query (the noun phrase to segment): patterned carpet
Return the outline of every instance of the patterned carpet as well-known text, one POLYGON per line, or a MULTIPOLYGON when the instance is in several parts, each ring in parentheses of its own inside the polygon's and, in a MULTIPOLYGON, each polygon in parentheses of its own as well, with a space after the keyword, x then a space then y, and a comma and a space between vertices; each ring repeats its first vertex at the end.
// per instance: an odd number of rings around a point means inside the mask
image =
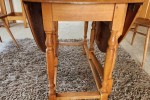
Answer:
MULTIPOLYGON (((20 49, 17 49, 11 41, 7 46, 4 51, 0 53, 0 100, 47 100, 48 89, 48 85, 46 70, 45 53, 43 53, 38 49, 36 45, 32 39, 25 39, 21 40, 17 40, 20 45, 20 49)), ((144 70, 140 69, 138 62, 131 58, 132 57, 119 46, 117 59, 116 66, 113 72, 113 76, 114 80, 113 89, 111 95, 109 96, 109 100, 150 100, 150 77, 144 70)), ((85 55, 82 54, 82 47, 67 47, 59 46, 59 62, 57 80, 57 86, 56 88, 57 92, 72 91, 96 91, 96 86, 90 69, 85 55)), ((106 54, 99 52, 95 45, 95 52, 98 58, 103 65, 106 54)))

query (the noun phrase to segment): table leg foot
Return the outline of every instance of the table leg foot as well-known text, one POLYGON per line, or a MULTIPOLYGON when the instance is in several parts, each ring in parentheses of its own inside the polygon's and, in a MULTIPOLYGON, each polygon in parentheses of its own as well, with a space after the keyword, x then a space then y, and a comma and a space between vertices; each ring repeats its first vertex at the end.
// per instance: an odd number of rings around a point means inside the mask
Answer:
POLYGON ((56 100, 56 95, 49 95, 49 100, 56 100))
POLYGON ((108 100, 108 93, 102 93, 101 95, 101 99, 99 100, 108 100))
POLYGON ((109 79, 108 82, 108 94, 110 94, 112 90, 113 80, 114 79, 109 79))

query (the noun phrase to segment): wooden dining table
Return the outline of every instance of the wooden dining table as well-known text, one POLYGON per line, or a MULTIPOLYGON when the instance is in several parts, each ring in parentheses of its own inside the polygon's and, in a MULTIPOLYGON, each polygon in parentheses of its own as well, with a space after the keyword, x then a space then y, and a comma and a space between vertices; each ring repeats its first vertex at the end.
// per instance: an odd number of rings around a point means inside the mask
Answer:
MULTIPOLYGON (((63 100, 88 99, 92 99, 107 100, 108 96, 111 92, 113 83, 112 73, 115 65, 116 55, 120 37, 127 32, 130 26, 136 17, 138 10, 140 10, 140 6, 142 5, 144 0, 23 0, 23 2, 28 20, 35 40, 37 44, 42 51, 46 51, 47 72, 49 81, 49 100, 63 100), (56 77, 58 61, 58 57, 57 51, 58 45, 58 41, 57 30, 58 26, 57 21, 93 21, 91 32, 90 43, 88 48, 87 42, 83 44, 83 46, 87 56, 87 61, 88 59, 95 80, 98 91, 92 92, 72 92, 60 93, 56 93, 56 77), (110 35, 107 44, 108 44, 106 52, 106 57, 104 67, 99 63, 94 53, 94 43, 99 36, 96 35, 96 29, 97 23, 101 23, 99 22, 104 22, 109 23, 110 35), (135 9, 138 4, 138 8, 135 13, 131 19, 128 13, 129 9, 131 8, 131 15, 135 9)), ((102 45, 97 43, 101 49, 102 45)), ((102 35, 107 35, 106 33, 102 35)))

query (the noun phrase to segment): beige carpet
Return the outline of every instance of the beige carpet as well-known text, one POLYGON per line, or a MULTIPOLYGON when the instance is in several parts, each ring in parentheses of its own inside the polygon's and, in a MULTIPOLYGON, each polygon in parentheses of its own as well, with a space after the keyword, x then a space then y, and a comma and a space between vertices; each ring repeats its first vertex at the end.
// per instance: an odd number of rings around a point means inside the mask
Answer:
MULTIPOLYGON (((45 53, 43 53, 38 49, 36 45, 32 39, 25 39, 21 40, 17 40, 20 45, 20 49, 16 49, 16 48, 12 42, 9 43, 3 52, 0 53, 0 100, 47 100, 48 88, 48 83, 46 71, 45 53)), ((109 100, 150 100, 150 76, 146 72, 139 68, 139 64, 131 58, 131 56, 120 47, 119 47, 115 70, 114 68, 113 75, 114 80, 113 89, 111 95, 109 96, 109 100)), ((65 47, 59 46, 59 61, 57 81, 57 92, 74 91, 96 91, 96 86, 92 74, 85 56, 86 55, 82 55, 82 47, 65 47)), ((97 56, 102 63, 104 64, 105 54, 100 52, 95 46, 96 51, 94 52, 99 56, 97 56)))

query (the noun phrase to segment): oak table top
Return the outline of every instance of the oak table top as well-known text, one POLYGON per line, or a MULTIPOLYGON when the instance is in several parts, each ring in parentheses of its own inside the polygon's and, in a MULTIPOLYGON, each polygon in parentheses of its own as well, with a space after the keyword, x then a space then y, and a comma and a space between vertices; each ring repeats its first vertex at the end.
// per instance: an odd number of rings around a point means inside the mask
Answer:
POLYGON ((111 3, 141 3, 145 1, 143 0, 24 0, 22 1, 35 2, 44 2, 57 3, 77 3, 80 4, 78 3, 84 4, 86 4, 91 3, 89 4, 94 3, 108 3, 106 4, 111 3))

